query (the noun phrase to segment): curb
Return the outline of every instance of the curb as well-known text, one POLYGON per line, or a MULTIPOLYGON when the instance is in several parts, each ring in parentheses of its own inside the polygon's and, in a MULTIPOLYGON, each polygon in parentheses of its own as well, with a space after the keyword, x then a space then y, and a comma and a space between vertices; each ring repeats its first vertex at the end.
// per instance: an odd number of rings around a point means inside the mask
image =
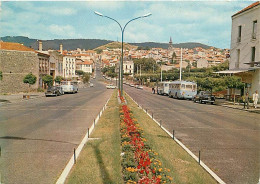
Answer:
POLYGON ((178 144, 195 160, 200 163, 201 166, 214 178, 217 182, 221 184, 225 184, 225 182, 219 177, 205 164, 194 154, 180 141, 175 137, 165 128, 156 120, 153 117, 153 116, 146 111, 145 110, 145 109, 134 100, 133 99, 132 97, 125 92, 140 108, 142 108, 143 111, 158 125, 171 137, 172 137, 174 141, 178 144))
POLYGON ((84 137, 79 145, 76 150, 74 148, 74 153, 71 157, 69 161, 61 174, 58 179, 56 183, 57 184, 61 184, 65 183, 66 179, 70 172, 72 168, 75 163, 75 162, 83 148, 86 142, 90 139, 89 137, 94 129, 96 124, 98 123, 99 119, 103 113, 104 111, 107 107, 107 105, 112 95, 110 97, 105 104, 102 109, 99 113, 91 126, 88 130, 84 137))
POLYGON ((224 107, 238 110, 252 113, 256 113, 260 114, 260 109, 259 111, 251 110, 247 110, 234 107, 230 107, 229 105, 218 105, 224 107))

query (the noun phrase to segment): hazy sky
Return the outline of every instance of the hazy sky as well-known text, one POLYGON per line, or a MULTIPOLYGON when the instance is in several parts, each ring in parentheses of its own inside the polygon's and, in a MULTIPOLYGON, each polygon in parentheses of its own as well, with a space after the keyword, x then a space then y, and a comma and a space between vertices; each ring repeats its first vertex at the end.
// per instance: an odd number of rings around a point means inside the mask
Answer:
POLYGON ((190 42, 198 42, 221 48, 229 48, 231 36, 231 16, 240 10, 253 3, 254 1, 179 1, 79 1, 75 2, 71 1, 5 1, 1 2, 0 16, 0 36, 27 36, 31 38, 46 40, 51 39, 84 38, 91 38, 121 41, 121 32, 119 26, 114 22, 106 18, 95 15, 94 10, 115 19, 123 26, 128 20, 152 12, 152 16, 131 22, 126 28, 124 38, 125 42, 159 42, 168 43, 171 36, 173 43, 190 42))

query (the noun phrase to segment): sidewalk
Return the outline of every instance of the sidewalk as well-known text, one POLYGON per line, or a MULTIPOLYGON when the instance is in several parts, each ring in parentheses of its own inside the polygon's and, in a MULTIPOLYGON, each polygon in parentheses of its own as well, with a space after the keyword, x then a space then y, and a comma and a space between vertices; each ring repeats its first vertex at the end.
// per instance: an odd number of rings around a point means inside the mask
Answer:
POLYGON ((224 107, 231 108, 240 110, 256 113, 260 113, 260 105, 258 104, 257 108, 254 108, 253 104, 251 103, 249 103, 249 109, 244 108, 244 104, 242 103, 235 103, 234 105, 234 102, 226 101, 225 101, 222 103, 216 104, 224 107))
MULTIPOLYGON (((244 109, 244 104, 242 103, 235 103, 235 104, 234 106, 234 102, 226 101, 223 99, 223 101, 221 100, 216 100, 217 104, 216 102, 216 105, 225 107, 230 108, 246 111, 256 113, 260 113, 260 104, 258 104, 257 108, 254 108, 252 103, 249 104, 250 108, 248 109, 244 109)), ((146 91, 152 92, 152 89, 149 87, 143 86, 143 89, 146 91)))
POLYGON ((0 105, 2 104, 9 103, 13 103, 20 102, 32 99, 40 98, 45 96, 45 93, 43 92, 37 92, 39 93, 33 92, 35 93, 22 93, 6 95, 0 95, 0 105))

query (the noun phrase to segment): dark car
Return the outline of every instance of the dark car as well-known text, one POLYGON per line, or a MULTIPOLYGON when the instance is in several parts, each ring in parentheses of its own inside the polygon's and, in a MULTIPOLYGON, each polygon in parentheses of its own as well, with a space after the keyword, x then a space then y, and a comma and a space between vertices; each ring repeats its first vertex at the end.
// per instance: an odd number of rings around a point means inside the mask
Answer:
POLYGON ((204 103, 209 103, 214 104, 215 102, 215 96, 213 95, 212 94, 210 91, 200 91, 198 94, 193 97, 193 101, 195 102, 204 103))
POLYGON ((47 92, 45 94, 46 98, 48 96, 59 96, 64 94, 64 93, 61 86, 51 86, 53 87, 48 87, 47 92))

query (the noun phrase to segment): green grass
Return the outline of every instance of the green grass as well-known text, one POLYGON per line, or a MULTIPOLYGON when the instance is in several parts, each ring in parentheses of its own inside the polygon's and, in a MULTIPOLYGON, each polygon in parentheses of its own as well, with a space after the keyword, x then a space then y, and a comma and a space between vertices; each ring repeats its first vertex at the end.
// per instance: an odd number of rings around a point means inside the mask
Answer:
POLYGON ((198 163, 182 148, 165 132, 140 108, 127 96, 128 107, 133 111, 134 116, 140 124, 140 125, 144 130, 144 135, 147 140, 147 142, 155 152, 157 152, 160 159, 162 163, 162 166, 167 168, 171 170, 171 174, 170 174, 173 178, 174 183, 179 184, 212 184, 217 183, 198 163))
MULTIPOLYGON (((76 184, 80 183, 85 184, 123 184, 122 173, 122 169, 120 161, 121 160, 120 155, 121 151, 120 142, 120 123, 118 102, 116 96, 116 89, 108 103, 108 107, 102 115, 99 122, 96 126, 91 138, 100 138, 98 139, 89 140, 83 149, 66 182, 68 184, 76 184)), ((127 96, 128 105, 133 112, 134 116, 138 121, 144 130, 144 135, 152 149, 157 152, 160 160, 162 162, 162 166, 171 170, 170 174, 173 178, 174 183, 179 184, 205 184, 213 184, 217 183, 200 165, 167 134, 147 115, 127 96)))
POLYGON ((93 138, 100 138, 98 139, 89 140, 81 152, 76 164, 73 168, 66 182, 68 184, 76 184, 80 183, 85 184, 98 184, 102 183, 109 184, 123 183, 121 171, 120 155, 121 151, 120 145, 119 116, 118 104, 116 96, 116 89, 113 94, 111 99, 108 104, 108 108, 104 112, 90 137, 93 138))

